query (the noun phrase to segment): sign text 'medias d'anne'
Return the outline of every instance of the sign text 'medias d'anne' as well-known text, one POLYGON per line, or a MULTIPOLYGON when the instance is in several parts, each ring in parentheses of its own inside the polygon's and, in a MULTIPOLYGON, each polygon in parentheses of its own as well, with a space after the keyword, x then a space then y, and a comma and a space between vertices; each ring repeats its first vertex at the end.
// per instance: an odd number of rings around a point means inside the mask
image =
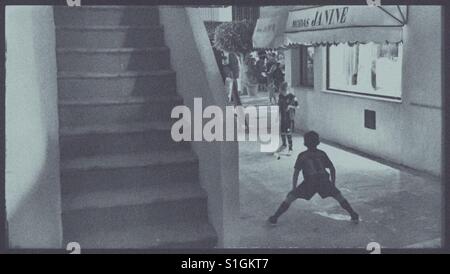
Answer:
MULTIPOLYGON (((349 7, 340 7, 336 8, 321 10, 323 9, 318 9, 313 13, 305 13, 303 18, 296 18, 291 21, 290 28, 294 28, 296 29, 300 28, 323 27, 328 26, 345 24, 346 23, 349 7)), ((300 14, 302 13, 300 10, 300 14)))
POLYGON ((275 22, 270 24, 264 26, 258 27, 257 28, 256 32, 275 32, 276 26, 275 22))

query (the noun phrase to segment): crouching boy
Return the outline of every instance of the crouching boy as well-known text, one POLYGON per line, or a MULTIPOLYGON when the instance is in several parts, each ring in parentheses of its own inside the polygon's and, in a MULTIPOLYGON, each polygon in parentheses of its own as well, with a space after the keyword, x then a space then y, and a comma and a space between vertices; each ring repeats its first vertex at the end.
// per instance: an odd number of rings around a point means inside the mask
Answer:
POLYGON ((352 208, 347 200, 343 197, 341 193, 335 185, 336 171, 333 164, 324 151, 317 149, 318 144, 320 143, 318 133, 311 131, 304 135, 304 144, 307 148, 307 150, 299 154, 295 164, 293 179, 293 189, 288 194, 286 199, 282 203, 274 214, 268 220, 269 223, 275 225, 279 217, 285 212, 286 212, 293 201, 299 198, 309 200, 317 193, 323 198, 332 197, 339 202, 342 208, 348 212, 353 222, 358 223, 359 221, 359 216, 352 208), (297 185, 298 177, 301 170, 303 173, 304 180, 298 187, 297 185), (328 169, 330 174, 325 170, 328 169))

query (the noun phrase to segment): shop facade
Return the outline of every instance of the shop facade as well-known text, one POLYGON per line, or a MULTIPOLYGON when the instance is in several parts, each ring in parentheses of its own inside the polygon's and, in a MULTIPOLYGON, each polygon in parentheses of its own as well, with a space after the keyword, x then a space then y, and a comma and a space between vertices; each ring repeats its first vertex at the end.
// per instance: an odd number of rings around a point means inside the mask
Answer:
POLYGON ((269 47, 277 46, 285 50, 286 80, 301 103, 296 115, 295 126, 298 131, 316 130, 327 141, 394 163, 439 176, 441 175, 442 139, 442 12, 440 6, 395 6, 377 7, 355 6, 286 6, 282 7, 261 7, 260 20, 273 21, 275 25, 280 24, 273 18, 286 18, 282 22, 284 29, 272 32, 269 47), (338 23, 344 23, 344 27, 336 27, 333 20, 338 23))

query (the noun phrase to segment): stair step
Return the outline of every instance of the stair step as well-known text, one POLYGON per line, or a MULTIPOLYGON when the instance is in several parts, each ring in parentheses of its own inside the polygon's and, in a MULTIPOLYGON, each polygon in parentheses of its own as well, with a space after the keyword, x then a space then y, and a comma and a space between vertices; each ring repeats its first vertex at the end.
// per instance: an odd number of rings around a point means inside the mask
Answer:
POLYGON ((131 71, 111 73, 89 72, 76 72, 58 71, 58 76, 57 74, 58 79, 90 79, 105 78, 109 79, 120 78, 132 78, 141 77, 158 76, 158 77, 167 75, 171 75, 175 73, 174 71, 170 70, 158 70, 154 71, 131 71))
POLYGON ((153 97, 144 97, 140 96, 126 97, 101 97, 85 98, 81 98, 63 99, 59 100, 59 106, 88 106, 111 105, 118 105, 152 103, 156 103, 160 104, 163 103, 176 101, 178 103, 182 102, 183 99, 177 95, 171 95, 173 96, 153 97))
POLYGON ((120 25, 159 25, 159 12, 157 6, 84 6, 75 8, 62 6, 56 6, 54 11, 55 25, 60 26, 75 25, 79 26, 102 25, 111 25, 115 26, 120 25))
POLYGON ((60 136, 74 136, 96 134, 117 134, 143 132, 155 130, 160 131, 169 131, 171 128, 171 124, 167 122, 134 122, 136 123, 120 124, 109 124, 111 125, 99 124, 82 126, 72 127, 64 127, 60 128, 60 136))
POLYGON ((142 72, 110 73, 85 73, 63 72, 58 72, 58 86, 60 99, 72 98, 103 97, 116 97, 139 96, 155 96, 176 95, 176 76, 174 71, 168 70, 160 70, 162 71, 142 72))
POLYGON ((145 52, 145 53, 152 52, 156 52, 167 51, 170 49, 169 48, 165 46, 161 46, 159 47, 155 47, 133 48, 80 48, 57 48, 57 53, 75 53, 86 54, 105 53, 109 53, 113 54, 124 53, 145 52))
POLYGON ((177 225, 168 224, 150 225, 144 226, 126 227, 120 230, 99 231, 95 233, 91 233, 83 235, 74 235, 69 239, 65 238, 65 244, 74 241, 78 242, 84 249, 124 249, 177 248, 214 248, 217 243, 217 237, 214 228, 207 222, 193 222, 178 223, 177 225))
POLYGON ((186 222, 194 220, 197 222, 207 222, 207 197, 205 191, 197 184, 174 184, 170 185, 155 185, 118 189, 84 192, 86 193, 67 194, 62 197, 62 214, 64 234, 64 238, 68 239, 68 235, 79 235, 93 233, 107 229, 122 229, 128 227, 155 224, 167 224, 178 225, 179 222, 186 222))
POLYGON ((206 192, 197 184, 185 184, 182 183, 178 184, 167 185, 163 184, 135 187, 129 187, 121 189, 104 190, 64 195, 64 198, 62 202, 62 209, 63 213, 78 210, 103 208, 107 209, 124 206, 130 206, 155 203, 178 202, 181 200, 202 199, 206 198, 206 192))
POLYGON ((62 159, 96 155, 99 154, 111 154, 128 153, 144 151, 159 151, 179 149, 187 149, 190 143, 184 142, 174 142, 171 135, 171 122, 133 122, 135 123, 104 125, 92 125, 60 128, 60 154, 62 159))
POLYGON ((141 48, 144 47, 157 47, 164 46, 164 31, 162 26, 98 26, 56 26, 56 43, 59 48, 112 48, 135 47, 141 48))
POLYGON ((197 182, 198 178, 198 161, 195 155, 189 150, 181 150, 177 151, 167 151, 163 153, 144 153, 121 155, 107 155, 87 157, 82 157, 70 160, 63 160, 61 164, 61 192, 64 194, 106 190, 119 189, 126 187, 137 187, 151 185, 189 183, 197 182))
POLYGON ((93 98, 67 99, 59 100, 59 117, 61 127, 99 124, 126 123, 144 121, 171 121, 171 112, 174 107, 183 104, 182 98, 178 96, 154 96, 152 97, 145 97, 93 98))
POLYGON ((78 71, 87 72, 100 72, 109 73, 122 72, 138 70, 146 70, 150 71, 163 70, 168 70, 170 67, 170 53, 168 47, 152 47, 148 48, 128 48, 106 49, 67 48, 61 48, 57 49, 58 58, 57 59, 58 71, 76 72, 78 71))
POLYGON ((61 164, 61 169, 62 173, 73 171, 109 170, 110 169, 138 167, 144 167, 162 165, 177 163, 195 162, 197 159, 191 151, 168 151, 164 153, 135 153, 116 155, 100 155, 89 157, 83 157, 72 159, 63 160, 61 164))

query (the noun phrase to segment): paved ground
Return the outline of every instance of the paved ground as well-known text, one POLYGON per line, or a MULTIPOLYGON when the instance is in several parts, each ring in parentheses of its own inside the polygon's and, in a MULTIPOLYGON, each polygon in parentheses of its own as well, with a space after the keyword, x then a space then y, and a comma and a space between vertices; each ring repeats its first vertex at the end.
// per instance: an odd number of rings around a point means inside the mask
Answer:
POLYGON ((257 106, 266 105, 270 105, 269 97, 267 92, 259 92, 255 95, 257 96, 251 96, 245 95, 241 96, 241 101, 244 106, 252 105, 257 106))
POLYGON ((266 220, 276 209, 290 189, 294 162, 304 142, 299 134, 294 137, 294 155, 277 160, 273 155, 259 152, 259 145, 255 142, 240 142, 240 200, 241 205, 240 240, 240 247, 287 248, 293 247, 306 248, 365 248, 369 242, 376 241, 383 247, 398 248, 409 246, 416 247, 438 247, 440 240, 440 225, 441 203, 440 181, 434 177, 403 169, 396 169, 328 145, 321 144, 320 149, 326 151, 334 162, 337 170, 337 185, 361 217, 362 221, 357 225, 350 222, 346 214, 332 198, 322 199, 316 194, 310 201, 296 200, 288 212, 279 219, 279 223, 275 228, 267 225, 266 220))

